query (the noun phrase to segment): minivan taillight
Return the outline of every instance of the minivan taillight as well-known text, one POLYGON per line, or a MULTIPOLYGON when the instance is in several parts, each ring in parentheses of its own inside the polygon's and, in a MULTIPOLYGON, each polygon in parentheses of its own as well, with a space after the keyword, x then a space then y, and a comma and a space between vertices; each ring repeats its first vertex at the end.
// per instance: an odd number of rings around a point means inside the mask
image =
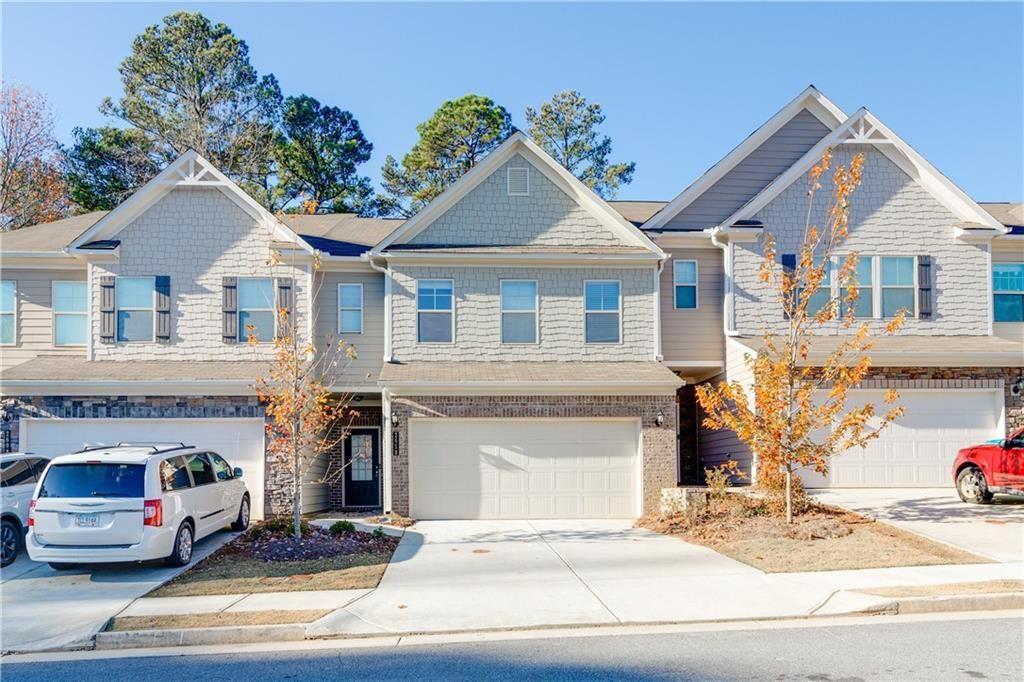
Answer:
POLYGON ((162 502, 159 498, 155 500, 144 500, 144 517, 143 526, 162 526, 162 502))
POLYGON ((27 523, 28 527, 34 527, 34 511, 36 504, 36 500, 31 500, 29 504, 29 510, 27 523))

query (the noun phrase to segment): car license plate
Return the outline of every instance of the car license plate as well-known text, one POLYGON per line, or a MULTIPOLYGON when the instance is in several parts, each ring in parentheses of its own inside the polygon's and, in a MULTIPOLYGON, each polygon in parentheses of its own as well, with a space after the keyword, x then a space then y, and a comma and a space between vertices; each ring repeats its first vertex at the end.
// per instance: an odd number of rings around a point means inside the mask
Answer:
POLYGON ((98 514, 78 514, 76 517, 76 526, 83 527, 97 527, 99 519, 98 514))

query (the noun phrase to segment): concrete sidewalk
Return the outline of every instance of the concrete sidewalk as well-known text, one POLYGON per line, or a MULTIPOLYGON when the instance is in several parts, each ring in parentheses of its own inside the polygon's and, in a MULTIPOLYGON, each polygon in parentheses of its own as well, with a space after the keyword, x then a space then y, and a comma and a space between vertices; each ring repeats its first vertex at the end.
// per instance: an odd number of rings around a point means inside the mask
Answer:
POLYGON ((137 599, 120 616, 159 615, 289 609, 334 609, 332 613, 304 627, 308 638, 570 626, 788 618, 860 612, 891 602, 888 598, 854 592, 863 588, 939 584, 1024 578, 1024 563, 928 566, 769 575, 704 548, 670 537, 634 528, 626 521, 537 521, 529 522, 420 522, 406 533, 377 589, 137 599))

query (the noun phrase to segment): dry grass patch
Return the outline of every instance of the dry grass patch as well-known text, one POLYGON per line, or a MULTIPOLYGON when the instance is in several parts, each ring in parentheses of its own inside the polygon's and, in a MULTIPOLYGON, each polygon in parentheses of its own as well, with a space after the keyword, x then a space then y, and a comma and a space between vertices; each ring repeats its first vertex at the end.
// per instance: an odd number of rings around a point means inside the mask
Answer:
POLYGON ((917 597, 988 594, 1024 592, 1024 580, 1005 579, 999 580, 941 584, 933 585, 888 587, 865 589, 856 591, 868 594, 885 597, 917 597))
POLYGON ((721 499, 712 499, 705 508, 667 519, 649 517, 641 520, 639 525, 654 531, 678 536, 688 541, 703 545, 768 573, 820 571, 946 564, 990 563, 990 560, 900 530, 856 514, 811 503, 796 517, 792 526, 786 523, 785 518, 771 513, 771 501, 745 494, 730 494, 721 499))
POLYGON ((273 610, 249 612, 228 612, 150 616, 131 616, 114 618, 108 627, 108 631, 116 631, 195 628, 308 623, 328 614, 331 610, 273 610))

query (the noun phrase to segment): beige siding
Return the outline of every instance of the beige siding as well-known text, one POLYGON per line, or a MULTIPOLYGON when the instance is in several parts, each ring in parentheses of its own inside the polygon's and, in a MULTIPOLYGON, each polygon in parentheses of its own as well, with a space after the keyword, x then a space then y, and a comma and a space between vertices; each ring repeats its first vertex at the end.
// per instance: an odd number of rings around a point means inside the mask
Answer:
POLYGON ((713 248, 665 249, 672 257, 666 263, 661 276, 660 296, 662 335, 662 354, 666 362, 724 362, 723 309, 723 258, 721 249, 713 248), (673 270, 675 260, 696 260, 698 265, 698 307, 694 309, 675 309, 673 270))
POLYGON ((326 511, 329 507, 329 485, 321 482, 327 473, 327 460, 329 456, 325 454, 309 463, 303 477, 304 482, 302 488, 302 512, 306 514, 326 511))
MULTIPOLYGON (((1024 262, 1024 240, 1003 238, 994 240, 992 247, 992 259, 994 263, 1019 262, 1024 262)), ((1024 342, 1024 323, 1004 322, 1002 323, 994 323, 994 335, 1014 339, 1024 342)))
POLYGON ((381 273, 327 272, 319 279, 314 308, 315 337, 319 346, 342 339, 356 349, 356 359, 347 366, 339 383, 345 386, 358 386, 376 389, 384 354, 384 279, 381 273), (363 330, 361 334, 338 335, 338 287, 340 283, 363 284, 363 330))
POLYGON ((86 281, 86 270, 40 269, 12 269, 3 269, 2 279, 16 281, 17 327, 16 346, 0 346, 0 368, 8 368, 31 359, 41 354, 53 354, 85 356, 85 347, 57 347, 53 345, 52 288, 53 281, 86 281))
MULTIPOLYGON (((702 467, 707 468, 718 466, 731 459, 737 462, 741 471, 751 480, 755 478, 753 457, 749 448, 730 430, 712 430, 703 426, 703 414, 699 414, 701 424, 698 436, 698 451, 700 455, 702 467)), ((751 351, 732 339, 726 339, 725 345, 726 353, 726 372, 709 380, 713 385, 723 381, 738 382, 745 387, 748 397, 752 395, 753 376, 745 361, 745 356, 751 351)))

